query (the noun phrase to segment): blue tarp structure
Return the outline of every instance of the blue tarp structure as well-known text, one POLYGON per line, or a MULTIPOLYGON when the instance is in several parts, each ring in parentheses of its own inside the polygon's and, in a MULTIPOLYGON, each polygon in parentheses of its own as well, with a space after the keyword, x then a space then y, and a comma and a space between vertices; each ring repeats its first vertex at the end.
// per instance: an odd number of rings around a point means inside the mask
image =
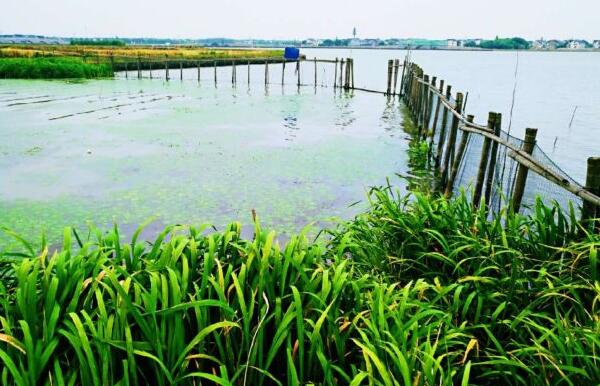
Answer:
POLYGON ((292 47, 286 47, 285 50, 284 54, 284 58, 287 60, 295 60, 299 59, 300 55, 300 51, 298 48, 292 47))

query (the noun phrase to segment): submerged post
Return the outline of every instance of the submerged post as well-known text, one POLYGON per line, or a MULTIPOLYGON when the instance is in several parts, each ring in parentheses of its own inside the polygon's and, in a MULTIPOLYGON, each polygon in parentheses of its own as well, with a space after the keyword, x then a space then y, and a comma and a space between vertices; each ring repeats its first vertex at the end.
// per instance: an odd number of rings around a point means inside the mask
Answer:
POLYGON ((168 81, 170 79, 169 74, 169 67, 168 56, 166 56, 165 59, 165 79, 168 81))
POLYGON ((418 131, 418 136, 419 140, 425 136, 428 129, 425 125, 426 119, 425 121, 426 114, 427 100, 426 102, 428 87, 429 79, 429 75, 424 75, 422 84, 420 82, 419 93, 419 116, 417 117, 418 131))
POLYGON ((299 58, 297 61, 297 69, 296 67, 297 75, 297 87, 300 87, 301 85, 301 61, 299 58))
POLYGON ((389 95, 391 94, 392 81, 393 61, 392 59, 388 60, 388 65, 387 84, 387 89, 386 94, 389 95))
POLYGON ((317 81, 317 59, 315 56, 314 61, 314 86, 316 87, 318 82, 317 81))
POLYGON ((248 60, 247 65, 247 82, 249 86, 250 84, 250 75, 251 69, 250 64, 250 60, 248 60))
POLYGON ((149 75, 150 79, 153 79, 152 70, 152 61, 150 61, 148 62, 149 68, 149 75))
MULTIPOLYGON (((440 168, 441 162, 440 162, 443 152, 443 147, 444 147, 447 128, 447 115, 448 109, 444 103, 442 110, 442 120, 440 132, 440 137, 438 143, 436 154, 435 163, 435 170, 441 172, 440 168)), ((451 85, 446 85, 446 94, 445 99, 449 102, 451 95, 451 85)))
POLYGON ((351 83, 351 87, 353 90, 355 85, 354 82, 354 63, 353 59, 354 58, 350 59, 351 67, 350 66, 351 72, 350 77, 351 83))
MULTIPOLYGON (((493 186, 495 170, 497 161, 497 156, 499 143, 497 141, 493 141, 491 148, 490 158, 489 163, 488 170, 486 178, 484 194, 484 200, 486 207, 489 207, 491 196, 493 190, 493 186)), ((498 138, 501 132, 502 114, 497 113, 495 119, 495 124, 494 133, 498 138)))
MULTIPOLYGON (((468 141, 469 136, 470 132, 463 129, 460 143, 453 163, 446 187, 444 195, 448 198, 452 196, 454 185, 462 159, 464 155, 468 141)), ((474 120, 474 116, 468 114, 467 121, 472 123, 474 120)))
MULTIPOLYGON (((590 157, 587 161, 587 171, 585 189, 600 197, 600 157, 590 157)), ((583 201, 582 216, 582 221, 594 221, 596 229, 600 226, 600 221, 597 220, 600 216, 600 207, 593 204, 585 200, 583 201)))
POLYGON ((214 82, 216 88, 217 85, 217 62, 215 59, 214 64, 214 82))
MULTIPOLYGON (((529 169, 525 165, 519 164, 518 168, 515 182, 515 186, 512 198, 512 204, 511 206, 514 213, 518 213, 520 209, 525 188, 529 169)), ((533 128, 527 128, 524 141, 522 145, 522 150, 528 154, 532 154, 536 143, 537 129, 533 128)))
POLYGON ((335 61, 334 78, 334 83, 333 88, 335 89, 337 86, 337 81, 338 63, 338 59, 336 56, 335 61))
POLYGON ((137 76, 139 80, 141 77, 141 59, 139 55, 138 54, 137 67, 137 71, 138 73, 137 76))
POLYGON ((339 82, 339 86, 340 88, 343 87, 343 74, 344 64, 344 60, 345 59, 341 58, 340 63, 340 67, 339 82))
POLYGON ((183 63, 184 62, 180 61, 180 80, 183 80, 183 63))
MULTIPOLYGON (((479 207, 481 199, 482 191, 489 159, 489 151, 491 143, 491 138, 485 137, 482 147, 481 155, 476 182, 473 195, 473 206, 479 207)), ((497 114, 494 112, 489 112, 488 116, 488 120, 487 127, 490 132, 494 130, 495 126, 495 122, 497 114)))
POLYGON ((284 61, 282 63, 282 77, 281 82, 282 86, 284 85, 285 77, 285 72, 286 62, 284 58, 284 61))
POLYGON ((269 75, 268 62, 269 61, 265 60, 265 85, 267 85, 269 81, 269 75))
POLYGON ((201 80, 201 72, 200 65, 200 61, 197 61, 197 79, 199 84, 201 80))
MULTIPOLYGON (((441 186, 445 188, 447 187, 447 183, 449 170, 452 165, 454 157, 456 140, 459 122, 460 121, 458 116, 453 114, 451 129, 449 135, 448 142, 446 150, 444 157, 443 168, 441 179, 442 183, 441 186)), ((459 92, 456 97, 456 101, 455 110, 459 117, 462 112, 463 94, 459 92)))
POLYGON ((405 73, 405 72, 407 64, 407 60, 405 57, 405 59, 402 66, 402 74, 400 84, 399 95, 400 99, 403 95, 404 93, 405 73))
POLYGON ((397 84, 399 69, 399 59, 395 59, 394 62, 394 72, 393 89, 393 93, 395 96, 397 88, 397 84))

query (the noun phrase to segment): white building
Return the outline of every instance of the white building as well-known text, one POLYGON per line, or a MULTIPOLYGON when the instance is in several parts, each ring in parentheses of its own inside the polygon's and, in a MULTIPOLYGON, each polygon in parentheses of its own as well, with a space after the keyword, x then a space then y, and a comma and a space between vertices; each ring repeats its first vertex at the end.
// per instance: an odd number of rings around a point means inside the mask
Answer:
POLYGON ((586 42, 579 40, 572 40, 567 43, 567 48, 575 50, 582 49, 586 48, 586 42))
POLYGON ((455 39, 448 39, 447 42, 447 47, 450 48, 455 48, 459 47, 459 41, 455 39))
POLYGON ((593 48, 598 49, 600 49, 600 40, 594 40, 593 44, 593 48))

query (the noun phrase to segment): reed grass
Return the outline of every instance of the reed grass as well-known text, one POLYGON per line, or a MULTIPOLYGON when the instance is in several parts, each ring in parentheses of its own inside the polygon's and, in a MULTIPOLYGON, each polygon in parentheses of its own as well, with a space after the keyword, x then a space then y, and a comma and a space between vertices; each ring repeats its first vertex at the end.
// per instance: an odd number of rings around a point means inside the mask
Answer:
POLYGON ((281 247, 274 232, 263 231, 256 221, 254 239, 242 239, 240 223, 230 224, 224 231, 208 234, 205 227, 167 227, 152 244, 139 241, 140 228, 128 243, 121 242, 118 227, 107 233, 91 228, 87 237, 67 228, 62 246, 51 253, 47 244, 34 245, 13 234, 23 245, 22 252, 2 254, 0 302, 0 377, 5 385, 117 384, 264 385, 324 384, 329 385, 430 385, 445 384, 583 385, 600 383, 600 292, 598 254, 600 237, 574 222, 571 214, 538 202, 529 217, 504 213, 504 217, 489 221, 485 213, 472 207, 463 195, 451 201, 418 194, 403 196, 386 186, 370 192, 371 210, 329 232, 328 242, 310 242, 303 231, 281 247))
POLYGON ((32 58, 0 58, 0 78, 33 79, 54 79, 77 78, 89 78, 112 77, 114 73, 108 64, 102 64, 86 63, 78 58, 53 58, 36 57, 32 58))

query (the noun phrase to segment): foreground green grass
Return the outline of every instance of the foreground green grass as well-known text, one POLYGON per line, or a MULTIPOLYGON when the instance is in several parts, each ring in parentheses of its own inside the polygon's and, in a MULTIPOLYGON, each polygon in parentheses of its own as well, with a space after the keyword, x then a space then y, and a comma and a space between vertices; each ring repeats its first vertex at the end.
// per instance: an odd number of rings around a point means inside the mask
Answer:
POLYGON ((384 188, 371 193, 372 209, 330 233, 332 240, 321 244, 310 243, 302 233, 280 248, 273 233, 256 228, 254 240, 242 240, 238 223, 221 232, 206 235, 201 229, 168 227, 153 244, 141 243, 135 235, 130 243, 121 243, 117 228, 105 236, 95 229, 87 242, 67 228, 63 247, 54 252, 24 243, 24 253, 13 256, 6 254, 1 265, 0 318, 0 379, 8 385, 98 385, 119 384, 286 385, 309 384, 367 385, 510 384, 535 385, 584 385, 600 383, 600 291, 598 254, 600 237, 570 223, 561 211, 538 204, 531 217, 514 216, 490 222, 463 198, 450 201, 422 196, 400 197, 384 188))
POLYGON ((114 73, 108 64, 99 64, 85 63, 82 59, 76 58, 52 58, 34 57, 32 58, 0 58, 0 78, 31 79, 62 79, 75 78, 80 79, 89 78, 112 77, 114 73))

